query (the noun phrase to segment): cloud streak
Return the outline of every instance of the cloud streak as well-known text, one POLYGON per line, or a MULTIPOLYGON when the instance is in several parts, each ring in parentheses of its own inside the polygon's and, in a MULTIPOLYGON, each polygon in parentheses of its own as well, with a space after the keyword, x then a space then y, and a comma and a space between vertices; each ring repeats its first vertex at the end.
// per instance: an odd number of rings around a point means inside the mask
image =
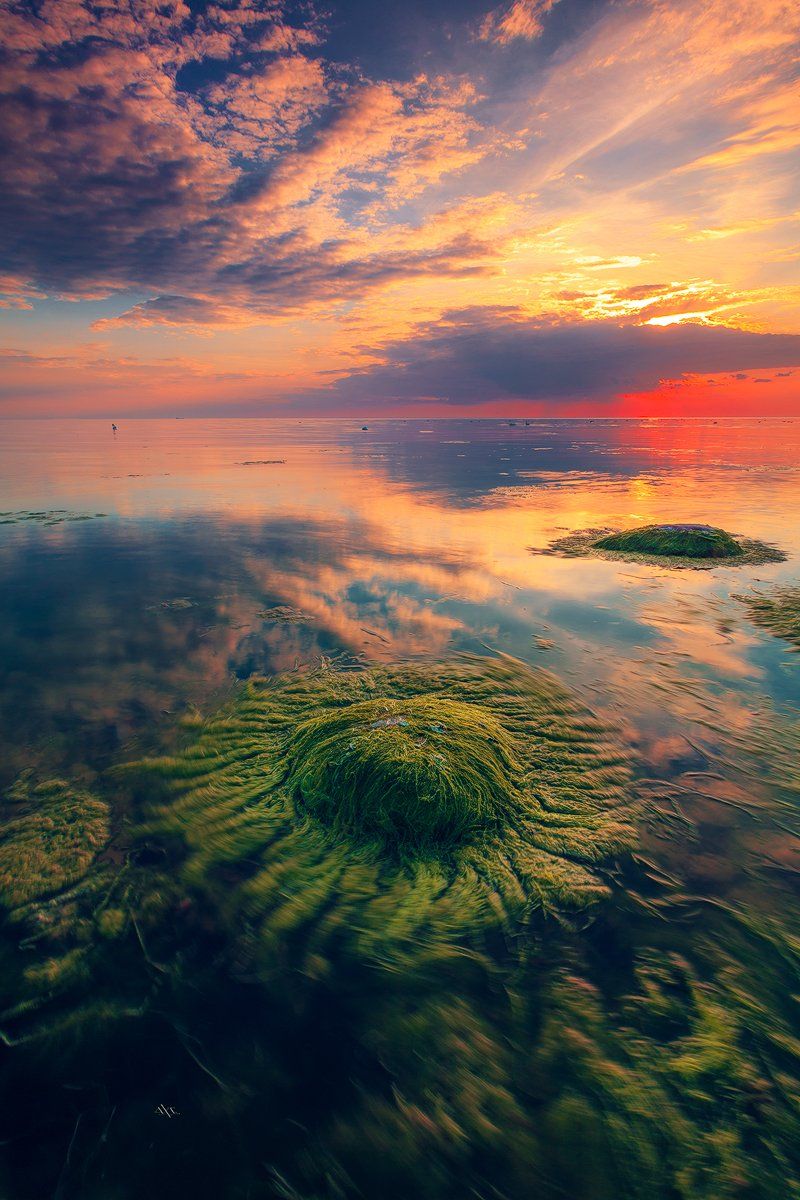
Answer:
POLYGON ((761 334, 689 323, 664 329, 647 326, 623 326, 609 321, 586 323, 533 323, 520 318, 518 312, 476 310, 446 314, 442 321, 417 331, 415 336, 384 347, 378 364, 338 381, 327 403, 362 400, 379 413, 382 406, 404 404, 412 407, 433 402, 458 409, 505 401, 546 401, 558 406, 577 401, 607 403, 627 393, 652 390, 673 373, 678 362, 684 375, 785 367, 800 363, 800 335, 761 334))

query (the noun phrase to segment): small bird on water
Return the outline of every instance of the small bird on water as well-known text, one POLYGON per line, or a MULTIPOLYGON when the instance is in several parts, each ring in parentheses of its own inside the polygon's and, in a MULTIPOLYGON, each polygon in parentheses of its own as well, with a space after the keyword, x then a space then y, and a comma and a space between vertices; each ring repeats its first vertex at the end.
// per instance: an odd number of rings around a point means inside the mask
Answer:
POLYGON ((117 431, 117 426, 116 424, 112 422, 112 431, 115 432, 117 431))

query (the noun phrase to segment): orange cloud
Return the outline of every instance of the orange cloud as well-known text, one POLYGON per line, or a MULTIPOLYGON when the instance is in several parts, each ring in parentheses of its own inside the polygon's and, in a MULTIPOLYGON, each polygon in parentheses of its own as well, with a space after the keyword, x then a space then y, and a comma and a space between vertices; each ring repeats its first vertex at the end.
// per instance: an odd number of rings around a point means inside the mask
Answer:
POLYGON ((479 36, 483 39, 505 45, 517 39, 531 40, 539 37, 543 31, 543 19, 559 0, 514 0, 509 7, 490 12, 482 23, 479 36))
MULTIPOLYGON (((687 0, 623 0, 587 6, 564 0, 519 0, 491 8, 480 24, 443 18, 434 5, 417 15, 418 62, 402 46, 365 48, 347 62, 345 37, 330 51, 325 17, 305 7, 302 22, 277 3, 243 0, 197 6, 176 1, 127 0, 102 11, 87 0, 43 0, 34 10, 0 0, 8 50, 0 90, 4 142, 0 299, 10 330, 6 344, 31 358, 6 356, 4 405, 95 402, 105 388, 132 403, 157 404, 153 390, 141 397, 141 379, 158 379, 165 404, 206 403, 217 385, 220 403, 287 403, 314 390, 329 402, 359 403, 362 374, 436 324, 447 334, 454 311, 481 312, 474 337, 482 339, 498 313, 532 327, 589 324, 614 358, 615 326, 711 324, 777 336, 798 331, 798 291, 792 268, 800 222, 791 179, 799 126, 792 88, 800 14, 780 0, 706 0, 701 11, 687 0), (66 299, 77 305, 67 318, 51 302, 66 299), (44 362, 62 360, 60 378, 44 362), (79 348, 99 338, 100 351, 79 348)), ((437 405, 453 389, 440 377, 408 401, 437 405)), ((693 363, 674 361, 657 377, 690 377, 693 363)), ((618 394, 648 393, 623 379, 618 394)), ((502 389, 485 402, 502 403, 502 389)))

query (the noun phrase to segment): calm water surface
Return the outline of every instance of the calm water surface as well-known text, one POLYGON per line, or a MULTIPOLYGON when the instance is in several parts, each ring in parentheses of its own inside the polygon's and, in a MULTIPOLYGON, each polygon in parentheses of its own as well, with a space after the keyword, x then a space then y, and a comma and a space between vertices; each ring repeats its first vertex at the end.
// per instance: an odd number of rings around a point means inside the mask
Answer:
MULTIPOLYGON (((33 762, 53 770, 97 771, 118 757, 166 743, 179 712, 193 705, 207 712, 235 683, 251 674, 296 670, 330 656, 365 662, 451 654, 460 650, 501 651, 552 669, 600 709, 625 718, 631 737, 655 767, 680 768, 711 708, 718 728, 743 728, 765 701, 790 706, 800 701, 800 661, 785 645, 749 623, 735 595, 796 574, 800 552, 800 421, 381 421, 362 431, 359 422, 142 420, 123 422, 115 435, 108 421, 4 421, 0 446, 0 663, 2 783, 33 762), (594 526, 628 526, 666 520, 703 521, 779 544, 789 554, 785 564, 697 572, 532 554, 568 530, 594 526)), ((703 725, 701 740, 712 749, 715 731, 703 725)))

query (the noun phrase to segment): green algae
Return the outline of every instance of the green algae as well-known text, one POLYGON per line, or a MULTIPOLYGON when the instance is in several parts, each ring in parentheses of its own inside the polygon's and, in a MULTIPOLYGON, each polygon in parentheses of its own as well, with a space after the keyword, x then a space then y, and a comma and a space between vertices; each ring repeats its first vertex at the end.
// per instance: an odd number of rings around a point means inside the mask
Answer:
POLYGON ((667 524, 647 526, 624 531, 596 528, 576 531, 552 541, 545 550, 533 549, 534 553, 556 554, 567 557, 599 557, 678 569, 707 570, 722 566, 742 566, 784 561, 786 556, 782 551, 764 542, 739 536, 734 537, 722 529, 703 525, 667 524))
MULTIPOLYGON (((610 732, 551 677, 513 662, 472 659, 436 667, 396 666, 251 681, 173 757, 134 764, 107 782, 126 790, 138 823, 122 868, 99 862, 65 894, 28 904, 30 935, 12 1006, 0 1019, 9 1054, 35 1094, 44 1146, 63 1200, 190 1194, 335 1200, 352 1197, 437 1200, 463 1195, 582 1200, 761 1200, 800 1196, 798 1012, 800 957, 789 919, 768 918, 740 898, 688 897, 682 880, 640 870, 630 766, 610 732), (74 1080, 93 1081, 80 1125, 59 1115, 74 1080), (154 1108, 161 1102, 182 1110, 161 1150, 154 1108)), ((19 1106, 13 1075, 2 1094, 11 1110, 19 1106)))
POLYGON ((742 547, 732 536, 722 529, 702 525, 669 524, 647 526, 608 535, 597 542, 598 548, 621 552, 673 557, 705 559, 727 559, 740 557, 743 553, 742 547))
POLYGON ((104 938, 113 939, 122 936, 126 929, 128 921, 127 913, 119 908, 107 908, 99 912, 96 923, 98 931, 104 938))
POLYGON ((288 786, 309 813, 353 838, 378 836, 390 851, 402 846, 418 853, 445 847, 455 847, 505 823, 513 801, 510 790, 516 747, 500 723, 480 707, 438 696, 407 699, 376 699, 355 703, 303 722, 293 741, 288 786))
POLYGON ((188 597, 178 597, 161 601, 160 603, 147 606, 147 611, 157 611, 161 610, 168 611, 183 611, 198 607, 198 602, 188 597))
POLYGON ((23 807, 25 811, 7 821, 0 833, 0 905, 8 909, 14 909, 62 890, 82 878, 109 837, 108 807, 105 803, 63 781, 55 780, 33 785, 25 777, 10 791, 9 798, 13 805, 23 807))
POLYGON ((744 604, 750 618, 756 624, 777 636, 790 642, 795 649, 800 649, 800 585, 787 585, 774 588, 770 591, 749 594, 736 597, 744 604))
POLYGON ((67 522, 85 521, 108 516, 104 513, 72 513, 67 510, 44 510, 38 511, 22 510, 4 512, 0 513, 0 525, 7 525, 19 523, 33 523, 49 526, 67 522))
MULTIPOLYGON (((626 758, 601 724, 580 708, 552 678, 509 660, 488 666, 483 659, 437 668, 383 667, 367 672, 320 673, 299 678, 249 683, 233 708, 211 722, 184 756, 141 765, 148 778, 166 788, 169 797, 150 825, 156 834, 179 837, 187 846, 186 877, 200 885, 247 859, 250 875, 242 890, 252 911, 275 903, 282 887, 291 897, 279 901, 287 924, 307 919, 336 892, 344 910, 350 901, 347 883, 353 879, 353 899, 362 905, 367 877, 375 882, 366 907, 395 908, 395 922, 423 896, 436 895, 439 908, 451 904, 467 913, 517 912, 530 905, 554 911, 579 910, 607 891, 602 865, 631 846, 634 834, 626 758), (314 863, 324 864, 311 888, 293 888, 314 863)), ((359 922, 368 938, 369 923, 359 922)))
MULTIPOLYGON (((655 946, 640 955, 630 993, 611 1007, 599 987, 565 970, 556 977, 538 1015, 539 1036, 532 1037, 528 1065, 543 1101, 540 1120, 550 1148, 539 1145, 542 1195, 589 1197, 678 1197, 682 1200, 731 1200, 742 1195, 767 1199, 800 1195, 800 1178, 795 1136, 798 1100, 798 1043, 790 1020, 775 1014, 764 1037, 763 1003, 770 993, 756 982, 758 967, 753 947, 745 948, 744 966, 735 959, 736 943, 704 961, 655 946), (587 1154, 574 1155, 575 1142, 587 1147, 587 1154)), ((784 975, 778 985, 786 986, 792 977, 784 975)))
POLYGON ((175 912, 206 915, 236 958, 264 988, 285 991, 285 969, 319 982, 360 963, 413 974, 462 955, 480 957, 487 934, 538 914, 569 922, 609 895, 614 865, 636 841, 628 762, 607 731, 550 677, 508 659, 491 665, 476 658, 440 668, 384 667, 368 672, 323 672, 247 683, 230 706, 189 735, 196 739, 177 757, 140 762, 118 772, 119 783, 133 788, 141 818, 124 871, 103 864, 83 878, 108 834, 106 804, 85 795, 66 795, 62 784, 33 789, 52 801, 10 828, 8 844, 39 866, 15 886, 9 869, 8 893, 43 950, 52 950, 42 974, 26 974, 24 991, 36 1016, 8 1036, 50 1038, 94 1026, 98 1002, 126 1014, 138 1009, 152 961, 164 959, 163 974, 171 982, 175 912), (96 986, 66 1012, 62 1003, 66 985, 86 983, 85 969, 107 979, 108 993, 96 986), (50 853, 55 813, 70 831, 69 863, 50 853), (44 979, 59 979, 57 1011, 42 1008, 35 992, 44 979), (53 905, 42 895, 77 883, 53 905))

